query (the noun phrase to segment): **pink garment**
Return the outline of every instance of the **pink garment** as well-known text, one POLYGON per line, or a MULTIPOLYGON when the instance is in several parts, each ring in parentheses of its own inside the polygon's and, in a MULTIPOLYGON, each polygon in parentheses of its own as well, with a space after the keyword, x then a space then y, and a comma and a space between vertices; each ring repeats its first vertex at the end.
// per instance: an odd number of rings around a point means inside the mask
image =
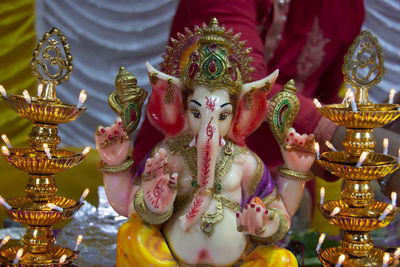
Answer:
MULTIPOLYGON (((312 100, 315 96, 324 104, 339 102, 338 93, 339 87, 343 81, 343 76, 341 70, 344 56, 348 48, 359 33, 365 12, 362 0, 336 0, 332 1, 320 0, 285 0, 182 0, 179 5, 171 29, 171 37, 176 38, 178 32, 184 33, 184 27, 191 29, 196 25, 200 25, 204 22, 208 23, 212 17, 216 17, 221 25, 225 25, 227 29, 232 28, 235 33, 242 33, 241 40, 247 40, 247 46, 253 49, 251 56, 255 59, 252 66, 256 69, 251 76, 256 80, 262 78, 279 67, 280 72, 277 82, 269 95, 271 97, 281 89, 281 85, 285 83, 290 79, 295 79, 301 104, 298 116, 293 127, 300 133, 314 133, 319 141, 331 140, 336 127, 333 123, 322 117, 315 107, 312 100), (271 42, 265 42, 266 37, 272 38, 271 42), (265 51, 265 47, 269 48, 275 51, 265 51)), ((279 147, 265 121, 246 141, 247 145, 258 155, 272 172, 283 163, 279 147)), ((162 140, 163 136, 146 120, 136 138, 134 156, 137 164, 156 143, 162 140)))

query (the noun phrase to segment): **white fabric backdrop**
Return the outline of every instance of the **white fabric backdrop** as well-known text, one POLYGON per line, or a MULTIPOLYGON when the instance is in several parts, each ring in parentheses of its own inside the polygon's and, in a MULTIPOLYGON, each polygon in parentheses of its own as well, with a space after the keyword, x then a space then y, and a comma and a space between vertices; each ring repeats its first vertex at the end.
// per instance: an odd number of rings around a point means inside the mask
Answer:
POLYGON ((147 60, 157 68, 162 59, 161 55, 167 42, 171 23, 178 0, 65 0, 61 1, 47 0, 36 0, 36 28, 38 39, 52 27, 57 27, 64 33, 71 47, 74 68, 69 81, 57 87, 57 96, 67 103, 73 104, 77 103, 80 90, 85 89, 88 95, 85 105, 89 109, 75 121, 60 126, 59 128, 62 145, 80 147, 88 145, 94 146, 94 132, 98 124, 109 125, 115 120, 115 114, 109 106, 107 101, 109 93, 115 89, 114 82, 120 66, 124 66, 137 77, 139 87, 150 90, 145 64, 147 60))
POLYGON ((388 96, 390 89, 394 88, 398 93, 400 90, 399 82, 400 82, 400 6, 400 0, 365 0, 366 13, 366 17, 363 28, 371 31, 378 39, 383 48, 383 52, 385 59, 386 74, 383 77, 383 81, 377 86, 370 91, 370 99, 376 102, 383 102, 388 96))

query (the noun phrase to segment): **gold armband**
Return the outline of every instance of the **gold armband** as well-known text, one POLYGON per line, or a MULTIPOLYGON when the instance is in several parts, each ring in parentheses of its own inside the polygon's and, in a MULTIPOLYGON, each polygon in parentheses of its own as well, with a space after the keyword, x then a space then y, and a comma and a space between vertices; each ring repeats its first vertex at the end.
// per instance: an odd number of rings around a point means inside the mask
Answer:
POLYGON ((277 208, 268 208, 270 215, 274 220, 276 216, 277 218, 278 216, 279 224, 277 231, 272 236, 264 238, 262 237, 256 236, 252 236, 253 240, 265 243, 270 242, 275 242, 281 240, 289 230, 289 221, 285 213, 281 210, 277 208))
POLYGON ((145 221, 150 224, 161 224, 168 220, 172 215, 173 211, 173 206, 167 211, 166 212, 162 214, 158 214, 153 212, 148 209, 146 205, 143 197, 143 193, 142 189, 139 189, 135 195, 134 202, 134 207, 137 214, 145 221))
POLYGON ((279 167, 279 174, 285 178, 297 180, 305 182, 313 179, 314 177, 313 173, 310 171, 304 174, 305 173, 298 172, 290 169, 283 165, 284 166, 279 167))
POLYGON ((129 156, 125 161, 118 165, 114 166, 107 165, 104 161, 100 161, 97 167, 97 170, 107 173, 115 173, 122 172, 127 170, 133 165, 134 161, 134 159, 133 158, 129 156))

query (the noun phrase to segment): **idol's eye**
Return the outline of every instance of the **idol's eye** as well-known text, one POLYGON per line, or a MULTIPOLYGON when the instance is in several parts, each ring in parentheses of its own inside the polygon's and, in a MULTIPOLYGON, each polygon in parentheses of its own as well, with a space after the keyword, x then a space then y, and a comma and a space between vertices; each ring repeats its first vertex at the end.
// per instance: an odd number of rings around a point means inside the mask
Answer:
POLYGON ((190 111, 195 118, 200 118, 201 116, 200 112, 199 112, 195 110, 192 110, 190 111))
POLYGON ((220 114, 219 119, 221 121, 225 120, 231 113, 229 112, 224 112, 220 114))

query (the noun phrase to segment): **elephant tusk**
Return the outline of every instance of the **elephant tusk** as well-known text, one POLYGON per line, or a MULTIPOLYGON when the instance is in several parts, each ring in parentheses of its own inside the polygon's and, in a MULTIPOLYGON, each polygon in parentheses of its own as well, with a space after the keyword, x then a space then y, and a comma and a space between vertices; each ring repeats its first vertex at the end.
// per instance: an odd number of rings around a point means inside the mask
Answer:
POLYGON ((226 142, 224 139, 224 137, 223 139, 221 135, 220 138, 219 144, 221 147, 225 146, 226 142))
POLYGON ((189 144, 190 147, 192 147, 196 146, 197 142, 197 135, 196 138, 195 136, 189 144))

